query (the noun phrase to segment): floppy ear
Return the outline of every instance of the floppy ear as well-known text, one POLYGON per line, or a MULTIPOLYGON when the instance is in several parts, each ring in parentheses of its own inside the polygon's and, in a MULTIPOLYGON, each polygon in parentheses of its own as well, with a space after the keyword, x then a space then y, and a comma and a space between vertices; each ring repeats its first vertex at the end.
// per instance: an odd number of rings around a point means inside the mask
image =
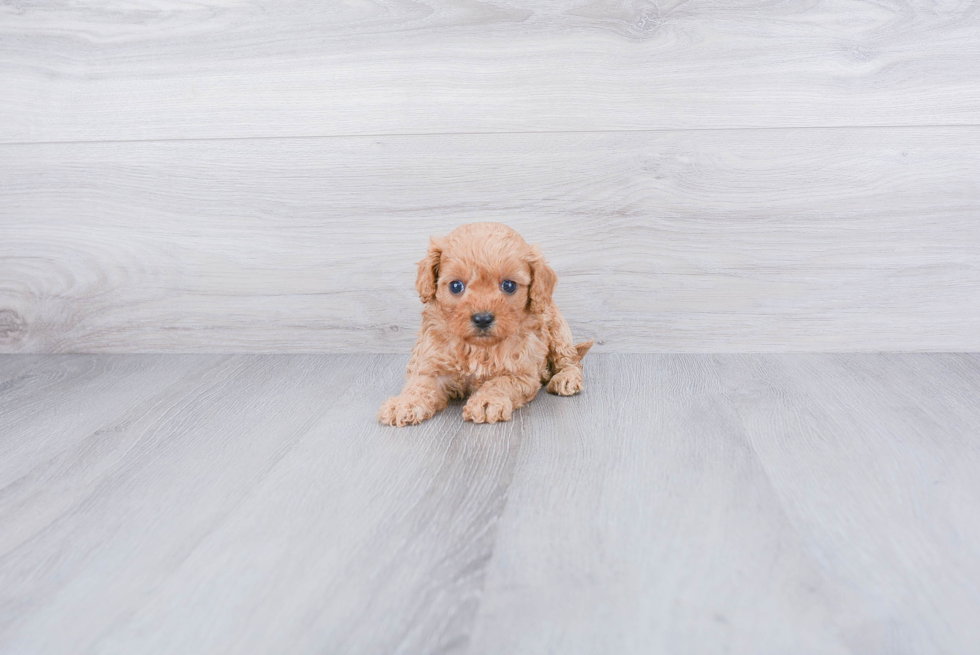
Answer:
POLYGON ((422 302, 426 303, 435 297, 437 283, 442 252, 442 242, 431 236, 428 251, 426 255, 418 264, 418 272, 416 282, 416 288, 422 302))
POLYGON ((531 313, 538 314, 543 313, 550 304, 553 292, 557 282, 557 276, 555 272, 546 262, 538 247, 534 244, 531 249, 528 262, 531 269, 531 282, 529 290, 528 309, 531 313))

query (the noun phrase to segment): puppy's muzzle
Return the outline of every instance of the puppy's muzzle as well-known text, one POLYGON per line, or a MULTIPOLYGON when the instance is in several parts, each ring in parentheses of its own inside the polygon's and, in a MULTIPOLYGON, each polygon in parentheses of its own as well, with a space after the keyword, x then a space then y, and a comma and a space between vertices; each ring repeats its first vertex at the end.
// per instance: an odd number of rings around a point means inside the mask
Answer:
POLYGON ((475 327, 481 330, 487 330, 493 323, 495 318, 493 313, 487 312, 479 312, 471 315, 471 320, 475 327))

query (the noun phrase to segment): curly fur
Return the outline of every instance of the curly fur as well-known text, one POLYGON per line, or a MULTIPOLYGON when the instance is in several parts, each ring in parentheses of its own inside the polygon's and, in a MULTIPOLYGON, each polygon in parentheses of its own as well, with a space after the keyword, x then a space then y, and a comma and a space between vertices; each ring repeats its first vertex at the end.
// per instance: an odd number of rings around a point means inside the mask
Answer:
POLYGON ((377 417, 384 424, 402 426, 420 423, 447 406, 449 399, 469 397, 463 409, 463 419, 479 423, 510 420, 514 410, 533 399, 544 383, 551 394, 574 395, 583 389, 582 359, 592 345, 592 340, 574 346, 569 327, 551 297, 558 278, 536 246, 529 246, 519 234, 503 224, 480 223, 461 226, 444 238, 432 238, 425 258, 419 262, 416 288, 424 305, 421 328, 408 366, 406 383, 401 394, 386 400, 377 417), (471 320, 473 313, 492 312, 495 320, 489 330, 479 330, 471 320), (463 294, 452 295, 448 283, 458 279, 466 284, 463 294), (500 285, 503 280, 513 280, 519 286, 514 294, 503 293, 500 285))

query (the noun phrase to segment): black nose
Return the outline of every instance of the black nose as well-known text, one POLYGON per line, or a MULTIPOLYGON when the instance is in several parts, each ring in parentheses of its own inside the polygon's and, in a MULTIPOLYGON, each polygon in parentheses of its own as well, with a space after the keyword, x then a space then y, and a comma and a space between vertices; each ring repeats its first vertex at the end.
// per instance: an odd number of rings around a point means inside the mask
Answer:
POLYGON ((471 315, 471 320, 477 328, 484 329, 490 327, 494 320, 494 315, 489 312, 482 312, 471 315))

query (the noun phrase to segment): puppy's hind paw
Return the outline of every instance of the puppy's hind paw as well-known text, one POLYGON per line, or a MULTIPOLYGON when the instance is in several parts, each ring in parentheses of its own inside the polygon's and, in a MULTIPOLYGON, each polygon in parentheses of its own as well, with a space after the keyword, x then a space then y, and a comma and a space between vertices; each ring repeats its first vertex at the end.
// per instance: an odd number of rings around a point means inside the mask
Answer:
POLYGON ((463 409, 463 416, 464 420, 480 423, 494 423, 500 421, 510 421, 513 411, 513 403, 510 398, 502 396, 484 396, 477 394, 469 399, 463 409))
POLYGON ((574 395, 582 391, 583 385, 583 375, 581 369, 575 368, 567 368, 560 371, 552 377, 547 386, 547 391, 550 393, 565 396, 569 396, 574 395))
POLYGON ((435 413, 435 409, 427 405, 418 399, 404 396, 391 397, 383 403, 378 413, 378 421, 386 425, 402 427, 409 425, 416 425, 432 417, 435 413))

